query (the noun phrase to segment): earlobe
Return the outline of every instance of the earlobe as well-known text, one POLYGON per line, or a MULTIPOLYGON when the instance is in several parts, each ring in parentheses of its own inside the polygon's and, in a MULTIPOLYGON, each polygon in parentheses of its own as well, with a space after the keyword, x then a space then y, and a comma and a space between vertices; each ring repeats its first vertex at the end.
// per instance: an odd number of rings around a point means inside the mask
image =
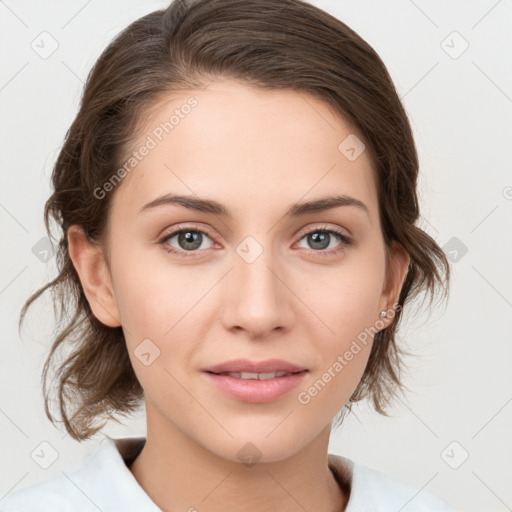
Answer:
POLYGON ((74 266, 80 279, 83 289, 93 313, 100 322, 109 327, 117 327, 121 325, 120 317, 114 293, 109 269, 105 260, 102 248, 89 242, 82 227, 74 224, 68 228, 67 234, 69 253, 74 266))
MULTIPOLYGON (((395 309, 395 305, 398 304, 401 291, 409 269, 410 257, 404 248, 396 242, 392 242, 390 249, 389 266, 384 287, 381 296, 381 310, 389 311, 395 309)), ((391 323, 394 313, 388 314, 388 318, 387 322, 391 323)))

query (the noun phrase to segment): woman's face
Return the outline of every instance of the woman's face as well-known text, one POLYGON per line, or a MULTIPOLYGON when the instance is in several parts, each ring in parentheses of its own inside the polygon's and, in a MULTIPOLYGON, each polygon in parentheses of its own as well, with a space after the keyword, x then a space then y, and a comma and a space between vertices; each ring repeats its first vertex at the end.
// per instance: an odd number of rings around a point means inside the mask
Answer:
POLYGON ((215 82, 202 91, 185 91, 171 95, 155 109, 134 147, 136 160, 128 162, 113 198, 107 242, 115 307, 110 313, 122 323, 131 362, 145 393, 148 423, 164 431, 177 429, 214 454, 237 462, 241 448, 254 445, 262 461, 280 460, 293 454, 320 435, 353 393, 364 371, 372 346, 372 334, 392 322, 379 319, 380 310, 389 310, 394 302, 385 270, 385 248, 379 221, 377 192, 368 155, 349 128, 326 104, 306 94, 289 91, 261 91, 233 81, 215 82), (295 376, 275 377, 265 382, 207 373, 205 369, 238 359, 257 363, 277 358, 305 371, 295 376), (186 196, 190 206, 171 201, 171 196, 186 196), (346 205, 329 203, 329 198, 346 196, 346 205))

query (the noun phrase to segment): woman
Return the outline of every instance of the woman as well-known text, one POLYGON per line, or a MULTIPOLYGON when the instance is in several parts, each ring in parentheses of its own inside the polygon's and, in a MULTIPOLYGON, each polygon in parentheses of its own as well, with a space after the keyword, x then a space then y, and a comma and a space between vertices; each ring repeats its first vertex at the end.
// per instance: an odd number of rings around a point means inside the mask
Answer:
POLYGON ((50 420, 48 370, 61 349, 70 347, 56 374, 61 415, 68 433, 78 441, 89 439, 115 414, 128 414, 144 403, 147 420, 146 438, 107 439, 76 469, 10 494, 0 502, 0 510, 221 510, 304 510, 353 512, 363 510, 453 510, 443 500, 341 456, 327 454, 332 418, 340 420, 353 404, 367 397, 381 415, 400 388, 401 351, 395 340, 403 307, 416 295, 449 283, 449 265, 439 245, 416 225, 419 214, 416 189, 418 161, 409 122, 385 66, 372 48, 342 22, 301 0, 175 0, 166 10, 154 12, 132 23, 105 49, 88 77, 80 107, 57 160, 53 176, 54 192, 46 204, 45 221, 53 217, 61 227, 58 277, 28 300, 22 312, 48 288, 57 291, 62 313, 73 313, 54 342, 43 371, 46 412, 50 420))

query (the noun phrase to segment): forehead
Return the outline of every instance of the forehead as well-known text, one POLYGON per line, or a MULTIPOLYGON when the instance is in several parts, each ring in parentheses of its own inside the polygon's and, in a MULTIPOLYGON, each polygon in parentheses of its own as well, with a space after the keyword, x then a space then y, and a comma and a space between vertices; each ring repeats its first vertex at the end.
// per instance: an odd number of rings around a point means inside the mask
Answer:
POLYGON ((260 210, 262 206, 276 211, 290 204, 332 193, 355 196, 367 205, 372 216, 376 215, 377 199, 371 159, 366 151, 362 151, 361 141, 352 128, 323 101, 302 92, 287 90, 264 90, 233 81, 212 82, 205 90, 176 91, 160 98, 151 107, 131 151, 139 152, 133 166, 125 166, 128 171, 114 197, 115 208, 134 211, 163 193, 171 193, 213 198, 224 204, 231 204, 230 210, 241 212, 250 206, 260 210))

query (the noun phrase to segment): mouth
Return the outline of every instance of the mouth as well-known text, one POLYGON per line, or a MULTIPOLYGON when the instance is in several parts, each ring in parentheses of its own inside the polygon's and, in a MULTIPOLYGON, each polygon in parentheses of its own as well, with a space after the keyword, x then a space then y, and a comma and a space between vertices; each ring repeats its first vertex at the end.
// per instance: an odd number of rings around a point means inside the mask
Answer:
MULTIPOLYGON (((301 366, 284 360, 276 359, 269 359, 260 361, 256 361, 245 359, 236 359, 224 362, 210 367, 204 368, 204 371, 216 374, 255 374, 262 375, 271 374, 277 373, 281 376, 287 374, 295 373, 307 370, 306 366, 301 366)), ((266 378, 274 378, 275 374, 271 376, 266 378)), ((248 378, 258 378, 253 376, 248 378)))
POLYGON ((255 403, 261 404, 275 401, 280 398, 284 398, 301 383, 304 378, 309 372, 307 369, 294 372, 279 371, 271 372, 221 372, 217 373, 209 371, 204 371, 203 374, 207 379, 209 384, 213 384, 214 387, 224 395, 242 402, 255 403))
POLYGON ((250 380, 266 380, 284 377, 301 373, 308 371, 306 370, 300 370, 302 371, 290 372, 283 371, 267 372, 219 372, 221 373, 206 371, 212 375, 216 375, 229 376, 237 379, 250 380))

